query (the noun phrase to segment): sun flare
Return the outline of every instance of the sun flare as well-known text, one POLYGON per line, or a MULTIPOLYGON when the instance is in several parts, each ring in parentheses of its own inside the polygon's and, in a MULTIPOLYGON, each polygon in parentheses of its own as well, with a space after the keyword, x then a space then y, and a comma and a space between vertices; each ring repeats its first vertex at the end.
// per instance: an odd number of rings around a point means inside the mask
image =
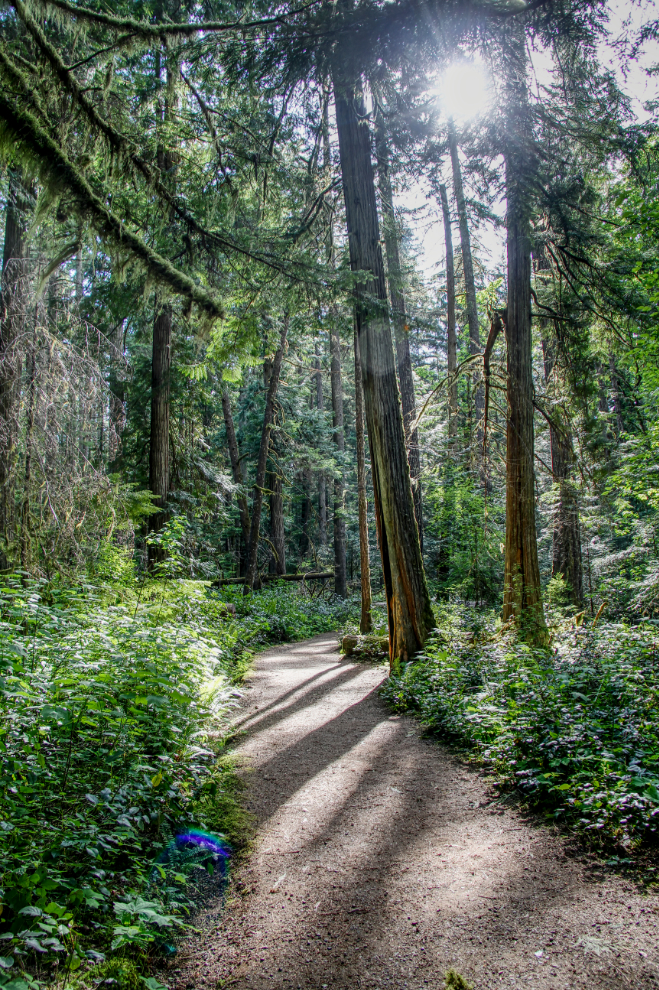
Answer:
POLYGON ((481 115, 487 108, 492 96, 492 80, 480 64, 471 62, 455 62, 445 70, 440 79, 438 89, 439 100, 443 111, 447 117, 463 121, 481 115))

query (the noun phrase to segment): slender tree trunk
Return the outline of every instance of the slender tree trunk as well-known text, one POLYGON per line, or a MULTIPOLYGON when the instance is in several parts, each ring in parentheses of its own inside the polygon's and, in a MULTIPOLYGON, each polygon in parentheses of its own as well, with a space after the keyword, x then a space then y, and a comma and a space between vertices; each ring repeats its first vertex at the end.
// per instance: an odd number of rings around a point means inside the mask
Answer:
POLYGON ((370 272, 368 279, 355 285, 355 305, 362 370, 365 412, 370 444, 376 526, 379 539, 388 612, 391 667, 395 670, 423 646, 434 622, 426 581, 415 515, 388 312, 387 288, 381 249, 370 135, 361 89, 356 92, 355 80, 346 82, 335 70, 334 83, 337 126, 352 271, 370 272))
POLYGON ((396 351, 397 364, 406 441, 420 545, 423 552, 423 531, 422 498, 420 475, 421 471, 418 430, 411 428, 416 419, 416 408, 408 326, 402 284, 402 273, 391 182, 389 172, 389 152, 382 115, 379 111, 376 115, 376 143, 378 163, 378 176, 383 218, 383 228, 396 351))
POLYGON ((303 491, 303 497, 301 511, 301 526, 300 553, 302 557, 306 557, 310 552, 312 548, 311 534, 312 506, 310 494, 312 483, 311 468, 305 467, 300 474, 300 479, 303 491))
POLYGON ((531 294, 531 253, 529 187, 534 165, 530 147, 531 135, 526 77, 526 51, 523 25, 513 24, 507 54, 507 144, 505 150, 507 205, 507 259, 508 301, 506 325, 507 352, 506 530, 503 621, 513 620, 528 639, 538 642, 546 642, 546 629, 542 603, 535 520, 531 294))
POLYGON ((613 402, 613 409, 615 417, 615 434, 618 439, 624 431, 624 424, 623 420, 620 383, 619 374, 617 370, 613 353, 609 353, 609 368, 611 391, 613 402))
POLYGON ((28 257, 27 231, 31 209, 32 192, 24 186, 21 169, 10 169, 0 292, 0 570, 10 567, 10 549, 15 537, 15 509, 14 502, 16 443, 18 431, 18 416, 20 380, 22 357, 20 339, 25 323, 25 308, 27 303, 28 257))
MULTIPOLYGON (((571 599, 577 605, 581 605, 583 600, 583 590, 581 536, 578 493, 572 479, 575 460, 569 423, 563 421, 559 428, 550 424, 551 459, 554 482, 558 484, 558 502, 554 510, 553 533, 552 577, 563 576, 571 599)), ((552 349, 547 341, 543 339, 543 347, 545 382, 549 381, 555 365, 552 349)))
POLYGON ((455 311, 455 283, 454 262, 451 223, 446 186, 441 184, 440 191, 444 226, 446 257, 447 296, 447 346, 449 410, 449 436, 454 436, 457 428, 457 416, 458 408, 456 371, 457 373, 457 345, 455 311))
POLYGON ((330 333, 331 375, 334 439, 338 455, 338 469, 334 479, 334 501, 333 524, 335 569, 335 593, 341 597, 347 597, 347 575, 346 552, 344 477, 343 458, 345 449, 344 428, 343 395, 341 373, 340 340, 337 329, 333 326, 330 333))
MULTIPOLYGON (((285 551, 285 534, 283 510, 283 501, 282 478, 279 468, 277 453, 277 430, 271 430, 270 436, 269 459, 268 470, 266 476, 266 486, 268 490, 269 514, 269 535, 271 556, 269 562, 269 573, 275 575, 281 575, 286 573, 285 551)), ((268 358, 264 364, 264 386, 268 389, 274 363, 268 358)))
MULTIPOLYGON (((171 338, 172 330, 172 307, 168 304, 162 306, 157 303, 157 311, 153 327, 151 401, 149 486, 159 511, 150 516, 148 528, 150 533, 159 532, 168 520, 166 509, 170 476, 169 443, 170 393, 171 338)), ((148 548, 148 561, 150 568, 165 558, 165 552, 160 548, 151 544, 148 548)))
MULTIPOLYGON (((233 480, 235 485, 244 486, 238 444, 236 436, 228 389, 224 387, 222 394, 222 405, 233 480)), ((242 537, 242 544, 240 558, 240 577, 245 575, 247 553, 250 537, 250 521, 247 497, 242 491, 237 497, 242 537)))
POLYGON ((366 486, 365 439, 364 420, 364 407, 362 373, 357 325, 355 320, 354 333, 356 442, 359 534, 360 553, 361 595, 361 607, 360 630, 363 635, 372 631, 372 603, 368 523, 368 511, 366 486))
MULTIPOLYGON (((481 350, 474 274, 469 227, 458 148, 457 137, 452 119, 448 126, 448 138, 459 224, 463 270, 465 282, 466 305, 469 330, 469 341, 470 355, 479 354, 481 350)), ((483 388, 474 378, 474 396, 476 419, 479 423, 483 412, 483 388)))
MULTIPOLYGON (((282 575, 286 573, 285 533, 284 518, 284 508, 282 476, 276 463, 268 474, 269 484, 270 537, 272 554, 271 567, 271 573, 282 575)), ((272 443, 270 452, 275 452, 272 443)))
MULTIPOLYGON (((321 471, 318 476, 318 504, 319 526, 319 542, 320 546, 325 546, 327 542, 327 505, 326 478, 325 473, 321 471)), ((321 365, 322 349, 320 341, 316 341, 315 348, 315 354, 316 370, 315 378, 316 384, 316 406, 319 412, 324 411, 324 404, 323 387, 321 365)))
POLYGON ((289 318, 286 314, 283 322, 280 339, 280 345, 275 354, 269 380, 257 466, 252 506, 250 536, 245 584, 245 594, 249 593, 256 584, 258 576, 258 548, 265 480, 274 412, 275 401, 279 383, 281 368, 288 330, 289 318))

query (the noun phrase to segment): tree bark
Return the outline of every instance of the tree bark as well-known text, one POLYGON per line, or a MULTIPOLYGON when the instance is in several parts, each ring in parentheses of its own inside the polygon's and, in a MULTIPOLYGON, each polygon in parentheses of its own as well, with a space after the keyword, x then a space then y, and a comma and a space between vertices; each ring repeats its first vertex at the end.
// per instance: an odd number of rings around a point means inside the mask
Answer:
POLYGON ((449 436, 454 436, 457 428, 457 381, 456 377, 457 367, 457 344, 455 310, 455 275, 451 223, 446 186, 442 184, 440 190, 444 228, 446 256, 447 298, 447 348, 449 411, 449 436))
MULTIPOLYGON (((319 542, 320 546, 325 546, 327 542, 327 493, 326 478, 325 473, 321 471, 318 476, 318 504, 319 526, 319 542)), ((322 381, 321 360, 322 353, 320 341, 316 341, 315 348, 315 352, 316 372, 315 376, 316 384, 316 407, 321 413, 324 408, 323 383, 322 381)))
MULTIPOLYGON (((149 486, 154 498, 154 503, 160 510, 149 517, 148 529, 150 533, 159 532, 168 520, 166 509, 170 476, 169 449, 170 385, 172 318, 172 307, 168 304, 162 306, 157 302, 157 311, 153 327, 149 475, 149 486)), ((148 545, 148 562, 150 568, 165 559, 165 552, 158 546, 148 545)))
POLYGON ((547 635, 542 603, 535 520, 531 293, 530 186, 534 165, 531 155, 531 130, 526 79, 526 51, 523 25, 512 24, 507 53, 507 140, 504 154, 507 200, 507 264, 508 298, 506 325, 507 352, 506 529, 503 620, 513 622, 527 639, 540 643, 546 642, 547 635))
POLYGON ((341 375, 340 342, 337 328, 332 326, 330 333, 331 375, 334 439, 338 455, 338 469, 334 479, 334 501, 333 524, 335 571, 335 593, 341 597, 347 597, 347 576, 346 553, 344 476, 343 457, 345 449, 344 428, 343 395, 341 375))
POLYGON ((12 167, 9 171, 9 184, 5 223, 5 230, 0 295, 0 569, 7 569, 10 565, 11 547, 15 537, 15 507, 14 502, 16 443, 18 431, 18 415, 20 379, 22 359, 20 340, 25 321, 25 309, 27 297, 28 261, 27 233, 31 208, 32 192, 25 187, 21 170, 12 167))
POLYGON ((366 488, 364 410, 362 372, 357 325, 355 320, 354 333, 355 380, 356 445, 357 471, 359 536, 360 552, 361 602, 360 633, 366 634, 372 631, 372 603, 368 522, 368 510, 366 488))
POLYGON ((412 426, 416 419, 415 393, 405 301, 402 286, 402 273, 391 182, 389 172, 389 152, 382 113, 378 111, 376 115, 376 144, 378 164, 378 176, 383 218, 383 227, 396 354, 405 433, 420 547, 423 552, 423 528, 420 455, 418 433, 412 426))
POLYGON ((356 284, 354 291, 366 419, 370 445, 376 525, 379 540, 388 613, 391 668, 397 670, 401 661, 409 659, 423 646, 434 623, 421 552, 413 500, 388 312, 387 288, 381 250, 370 134, 361 91, 354 78, 346 82, 335 65, 334 86, 338 137, 352 271, 369 272, 367 279, 356 284))
MULTIPOLYGON (((268 491, 269 515, 269 534, 270 548, 269 573, 273 575, 281 575, 286 573, 285 548, 285 534, 283 510, 283 500, 282 479, 279 467, 277 453, 277 431, 271 429, 270 438, 268 469, 266 475, 266 487, 268 491)), ((264 386, 268 388, 273 366, 273 362, 268 358, 264 364, 264 386)))
POLYGON ((271 433, 274 415, 274 408, 281 370, 283 355, 286 346, 289 318, 286 314, 283 322, 280 339, 280 344, 275 354, 269 380, 257 466, 252 507, 249 547, 245 583, 245 594, 249 593, 256 584, 258 575, 258 549, 264 490, 271 433))
MULTIPOLYGON (((452 119, 448 126, 448 139, 459 224, 466 301, 467 317, 469 329, 469 347, 471 355, 479 354, 481 349, 475 284, 469 227, 458 148, 457 137, 452 119)), ((483 412, 483 387, 474 378, 474 396, 476 419, 479 423, 483 412)))
POLYGON ((24 486, 21 515, 20 538, 20 553, 21 569, 26 572, 29 567, 31 521, 30 516, 31 480, 31 468, 32 462, 36 391, 36 313, 29 355, 26 359, 28 403, 26 421, 25 446, 24 486))
MULTIPOLYGON (((239 450, 235 430, 228 388, 224 387, 222 393, 222 406, 230 460, 234 484, 242 487, 244 483, 241 466, 239 450)), ((240 559, 240 575, 244 576, 250 536, 250 521, 247 497, 242 491, 237 497, 242 537, 242 545, 240 559)))
MULTIPOLYGON (((583 580, 579 505, 578 494, 572 478, 575 461, 571 431, 567 422, 563 421, 558 427, 550 423, 550 437, 553 481, 558 484, 558 502, 554 511, 552 541, 552 577, 563 576, 570 598, 576 606, 583 603, 583 580)), ((555 366, 554 356, 548 343, 543 338, 543 348, 545 381, 548 382, 555 366)))

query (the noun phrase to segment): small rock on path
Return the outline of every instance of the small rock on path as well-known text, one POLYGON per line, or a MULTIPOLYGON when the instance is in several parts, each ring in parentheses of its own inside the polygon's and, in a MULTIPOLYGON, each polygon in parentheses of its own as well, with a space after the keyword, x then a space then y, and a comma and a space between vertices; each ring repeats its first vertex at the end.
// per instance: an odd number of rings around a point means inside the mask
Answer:
POLYGON ((369 988, 440 989, 445 971, 453 966, 480 990, 519 988, 659 990, 658 897, 641 895, 630 882, 613 875, 595 877, 584 859, 568 858, 564 840, 546 827, 524 819, 516 810, 489 802, 487 781, 465 766, 448 748, 421 737, 419 725, 410 718, 390 715, 377 694, 387 670, 351 663, 338 656, 335 635, 271 649, 259 658, 235 726, 247 732, 238 750, 249 762, 249 801, 259 823, 254 853, 237 872, 229 904, 211 903, 194 921, 201 933, 186 940, 165 979, 176 990, 233 987, 237 990, 369 988))

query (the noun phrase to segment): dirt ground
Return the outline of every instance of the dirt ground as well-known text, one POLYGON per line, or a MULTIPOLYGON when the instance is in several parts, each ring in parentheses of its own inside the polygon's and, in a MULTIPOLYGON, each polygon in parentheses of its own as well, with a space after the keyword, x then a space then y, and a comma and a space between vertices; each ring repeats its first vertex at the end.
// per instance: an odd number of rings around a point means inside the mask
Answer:
POLYGON ((487 782, 442 745, 423 739, 414 720, 389 714, 377 694, 387 669, 350 663, 339 656, 335 636, 326 635, 270 650, 260 657, 235 723, 246 733, 239 747, 248 769, 249 803, 259 824, 254 853, 234 874, 226 903, 213 902, 194 920, 199 932, 184 943, 164 978, 172 990, 234 987, 238 990, 336 988, 442 988, 444 971, 453 966, 480 990, 492 988, 659 988, 659 897, 643 895, 632 883, 569 854, 564 839, 516 810, 490 801, 487 782))

